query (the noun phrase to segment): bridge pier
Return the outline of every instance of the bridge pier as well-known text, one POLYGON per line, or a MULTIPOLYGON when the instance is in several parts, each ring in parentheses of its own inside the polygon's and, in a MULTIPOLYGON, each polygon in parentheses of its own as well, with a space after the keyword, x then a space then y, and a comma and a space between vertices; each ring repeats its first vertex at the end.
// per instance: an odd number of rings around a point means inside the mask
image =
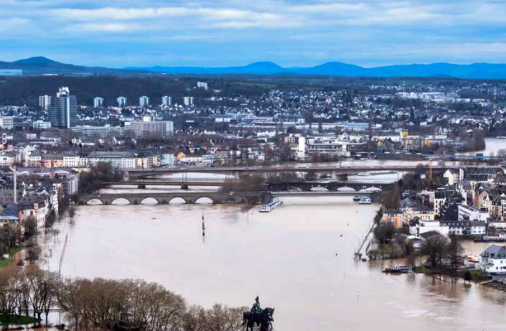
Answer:
POLYGON ((331 174, 331 178, 334 180, 338 179, 337 178, 337 175, 336 170, 332 170, 331 174))

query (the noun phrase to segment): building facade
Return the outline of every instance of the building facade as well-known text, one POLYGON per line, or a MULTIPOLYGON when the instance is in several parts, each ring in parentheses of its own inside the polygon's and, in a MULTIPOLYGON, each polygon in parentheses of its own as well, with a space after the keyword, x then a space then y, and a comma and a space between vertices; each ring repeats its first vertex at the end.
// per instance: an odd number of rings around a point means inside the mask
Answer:
POLYGON ((51 105, 49 109, 49 117, 52 127, 66 128, 70 128, 76 126, 77 122, 77 100, 76 96, 70 95, 70 91, 67 87, 63 87, 59 89, 56 97, 52 99, 51 105))
POLYGON ((149 97, 145 96, 141 96, 139 99, 139 103, 140 107, 148 107, 150 103, 149 102, 149 97))
POLYGON ((134 133, 137 138, 143 138, 152 137, 163 138, 167 137, 172 136, 174 130, 172 121, 136 121, 130 123, 129 129, 134 133))
POLYGON ((127 99, 128 98, 124 97, 121 96, 117 98, 118 107, 126 107, 127 103, 127 99))
POLYGON ((172 106, 172 97, 167 96, 163 96, 162 99, 162 106, 172 106))
POLYGON ((104 105, 104 99, 100 97, 95 97, 94 100, 94 108, 102 108, 104 105))

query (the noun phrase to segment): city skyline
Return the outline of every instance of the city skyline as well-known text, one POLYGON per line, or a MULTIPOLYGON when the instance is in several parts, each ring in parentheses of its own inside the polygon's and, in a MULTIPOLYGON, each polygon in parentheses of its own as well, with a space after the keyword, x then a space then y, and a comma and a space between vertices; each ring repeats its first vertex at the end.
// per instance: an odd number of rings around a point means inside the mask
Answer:
POLYGON ((116 67, 161 65, 168 66, 204 66, 213 67, 242 65, 260 61, 271 61, 283 66, 310 66, 331 61, 350 63, 368 67, 395 64, 450 62, 459 64, 476 63, 502 63, 506 54, 503 27, 506 21, 502 14, 506 10, 506 5, 497 1, 463 1, 457 4, 449 1, 407 1, 396 3, 381 0, 345 1, 259 1, 245 4, 235 0, 211 2, 207 1, 145 1, 138 3, 131 1, 112 2, 105 5, 100 1, 60 0, 26 1, 0 0, 0 41, 12 47, 0 49, 0 60, 11 61, 41 54, 60 62, 116 67))

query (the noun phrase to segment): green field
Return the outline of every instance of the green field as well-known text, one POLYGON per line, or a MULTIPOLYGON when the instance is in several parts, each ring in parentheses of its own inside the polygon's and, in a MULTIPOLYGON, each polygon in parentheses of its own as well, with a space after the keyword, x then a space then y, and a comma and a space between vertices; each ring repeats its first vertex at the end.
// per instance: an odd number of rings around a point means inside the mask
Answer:
POLYGON ((13 261, 12 257, 16 254, 20 252, 22 249, 22 247, 15 247, 10 250, 10 254, 11 258, 8 258, 0 261, 0 269, 8 265, 13 261))

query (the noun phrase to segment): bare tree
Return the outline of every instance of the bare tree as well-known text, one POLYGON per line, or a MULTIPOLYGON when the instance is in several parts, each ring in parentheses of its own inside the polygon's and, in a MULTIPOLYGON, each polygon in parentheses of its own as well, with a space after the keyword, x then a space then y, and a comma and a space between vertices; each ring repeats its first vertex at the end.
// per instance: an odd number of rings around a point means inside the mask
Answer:
POLYGON ((435 235, 428 237, 422 246, 422 252, 429 257, 432 267, 436 267, 440 266, 443 259, 447 252, 447 239, 439 234, 435 234, 435 235))
POLYGON ((183 316, 183 320, 182 327, 183 331, 207 331, 208 322, 206 313, 205 309, 199 306, 191 306, 183 316))
POLYGON ((14 316, 17 309, 19 309, 19 293, 18 289, 19 283, 17 278, 19 270, 16 267, 10 266, 9 267, 2 269, 0 273, 0 313, 8 327, 9 322, 12 316, 14 316))
POLYGON ((452 269, 457 269, 459 265, 460 259, 464 253, 464 249, 459 240, 456 236, 451 236, 450 239, 450 243, 448 243, 447 248, 447 253, 450 260, 450 265, 452 269))
POLYGON ((215 304, 207 313, 207 330, 212 331, 234 331, 241 329, 242 312, 245 310, 242 308, 231 308, 225 307, 219 304, 215 304))
POLYGON ((25 259, 31 263, 33 263, 39 259, 42 250, 35 240, 30 240, 25 251, 26 252, 25 259))
POLYGON ((37 220, 32 216, 28 216, 24 223, 25 229, 25 236, 29 239, 37 235, 38 229, 37 220))

